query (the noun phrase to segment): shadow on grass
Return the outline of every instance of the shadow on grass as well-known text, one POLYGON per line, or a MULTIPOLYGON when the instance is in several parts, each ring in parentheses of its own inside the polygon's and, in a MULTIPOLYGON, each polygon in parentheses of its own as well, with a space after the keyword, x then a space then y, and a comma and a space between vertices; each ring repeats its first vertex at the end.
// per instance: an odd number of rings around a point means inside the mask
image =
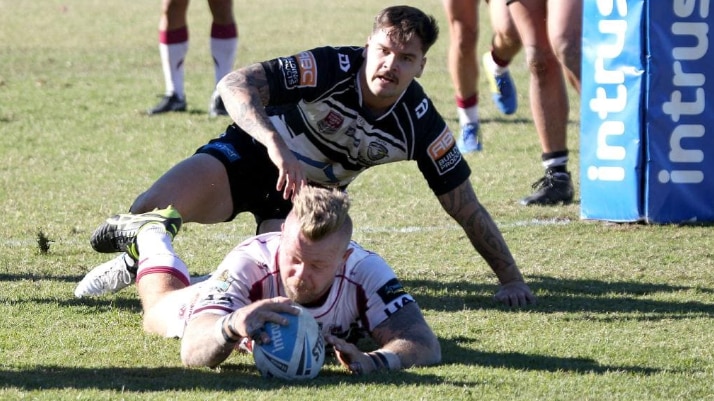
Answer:
MULTIPOLYGON (((242 390, 271 391, 284 387, 286 382, 273 379, 259 379, 252 363, 237 364, 229 362, 221 366, 220 370, 182 368, 178 367, 105 367, 93 368, 58 366, 6 367, 0 369, 0 380, 5 388, 13 387, 25 390, 39 390, 62 389, 133 392, 141 393, 163 391, 229 391, 242 390)), ((480 352, 460 345, 475 340, 467 338, 440 339, 444 359, 441 366, 462 366, 466 365, 532 371, 564 371, 582 374, 603 374, 615 371, 646 375, 658 373, 659 369, 640 367, 604 366, 591 359, 557 357, 510 352, 506 353, 480 352)), ((453 375, 439 376, 426 373, 422 370, 414 372, 408 370, 364 377, 354 376, 341 369, 333 359, 331 368, 321 372, 319 377, 310 381, 289 383, 290 387, 314 387, 327 388, 354 384, 359 386, 363 383, 406 385, 445 385, 460 387, 477 385, 480 379, 454 380, 453 375)))
MULTIPOLYGON (((686 318, 690 318, 695 315, 714 317, 714 304, 696 301, 669 301, 653 300, 651 296, 674 294, 689 291, 706 294, 714 294, 714 289, 710 288, 626 281, 606 281, 586 279, 566 279, 543 276, 528 276, 528 284, 538 297, 538 304, 525 309, 530 311, 543 313, 564 312, 620 313, 633 314, 622 318, 646 320, 686 318)), ((405 279, 401 281, 423 309, 439 311, 460 311, 465 308, 476 309, 501 309, 508 310, 509 308, 493 300, 497 286, 480 282, 470 282, 448 283, 432 280, 405 279), (446 295, 433 295, 437 293, 446 295)), ((23 302, 59 304, 66 306, 112 307, 141 312, 141 305, 135 294, 126 296, 120 295, 105 297, 76 299, 70 293, 65 297, 60 296, 44 299, 26 297, 19 301, 23 302)), ((0 274, 0 281, 37 280, 47 280, 77 283, 83 277, 70 275, 39 275, 31 274, 0 274)), ((606 318, 615 320, 619 317, 610 316, 606 318)))
POLYGON ((471 347, 463 347, 459 344, 476 342, 474 338, 460 337, 446 339, 439 338, 442 348, 443 364, 477 365, 483 367, 533 371, 545 371, 552 372, 561 371, 585 374, 589 373, 602 374, 610 372, 625 372, 642 375, 648 375, 659 373, 660 369, 650 368, 639 366, 615 366, 601 365, 595 360, 587 358, 571 358, 513 352, 498 353, 494 352, 484 352, 476 350, 471 347))
MULTIPOLYGON (((665 301, 650 299, 654 296, 669 295, 689 291, 711 295, 714 289, 709 288, 624 281, 615 281, 609 282, 597 280, 565 279, 542 276, 528 276, 528 284, 538 297, 538 304, 525 309, 530 311, 543 313, 564 312, 581 312, 604 313, 617 312, 637 315, 625 317, 644 320, 690 318, 695 314, 714 318, 714 304, 696 301, 665 301)), ((480 309, 509 309, 492 299, 497 286, 481 283, 447 283, 430 280, 403 280, 403 284, 417 300, 420 306, 425 310, 448 311, 459 311, 465 308, 480 309), (434 295, 435 291, 446 295, 434 295)), ((607 319, 618 319, 609 315, 607 319)))
MULTIPOLYGON (((223 365, 219 371, 206 368, 158 367, 138 367, 134 368, 118 367, 104 367, 92 368, 57 366, 40 366, 9 368, 0 368, 0 380, 4 388, 13 387, 29 391, 34 390, 68 389, 79 390, 109 390, 140 393, 164 391, 234 391, 238 390, 269 391, 280 389, 288 385, 292 387, 313 387, 318 386, 329 390, 329 386, 340 387, 354 383, 359 386, 366 382, 380 384, 406 384, 419 385, 444 383, 445 379, 422 372, 399 371, 384 375, 354 376, 344 371, 332 370, 337 368, 323 370, 317 378, 312 380, 288 382, 280 380, 260 378, 252 364, 234 364, 228 363, 223 365)), ((448 384, 461 386, 475 384, 475 382, 464 382, 459 384, 449 380, 448 384)))
POLYGON ((61 282, 66 282, 77 283, 83 279, 84 275, 51 275, 27 272, 27 273, 16 274, 0 273, 0 282, 5 281, 20 281, 25 280, 34 281, 47 280, 61 282))

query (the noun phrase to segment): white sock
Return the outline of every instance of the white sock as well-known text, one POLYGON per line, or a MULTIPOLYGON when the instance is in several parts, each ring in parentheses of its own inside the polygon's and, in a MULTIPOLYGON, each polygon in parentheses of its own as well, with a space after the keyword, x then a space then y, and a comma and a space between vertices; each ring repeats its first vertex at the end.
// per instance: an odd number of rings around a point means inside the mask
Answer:
POLYGON ((189 41, 170 44, 159 43, 159 49, 163 72, 165 81, 166 95, 176 94, 183 99, 185 98, 184 80, 184 61, 188 51, 189 41))
POLYGON ((498 65, 493 59, 493 54, 490 52, 488 52, 486 57, 484 57, 484 65, 489 71, 493 75, 498 76, 508 72, 508 66, 503 67, 498 65))
POLYGON ((214 63, 215 82, 217 83, 226 75, 233 70, 233 66, 237 55, 238 38, 229 38, 225 39, 212 37, 210 39, 210 47, 212 56, 214 63))
POLYGON ((187 267, 183 261, 175 254, 172 243, 172 237, 161 224, 151 224, 141 230, 137 235, 136 242, 140 257, 137 275, 141 275, 142 271, 159 267, 164 268, 168 268, 179 274, 189 281, 190 275, 187 267))
POLYGON ((475 123, 479 121, 478 110, 478 105, 476 105, 466 108, 457 108, 457 113, 459 121, 460 127, 468 123, 475 123))

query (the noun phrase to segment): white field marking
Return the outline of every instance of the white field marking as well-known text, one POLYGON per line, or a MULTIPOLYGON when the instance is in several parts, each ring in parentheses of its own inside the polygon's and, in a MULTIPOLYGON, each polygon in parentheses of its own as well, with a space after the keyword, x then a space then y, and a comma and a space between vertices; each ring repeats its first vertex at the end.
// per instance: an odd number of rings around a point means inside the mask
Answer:
MULTIPOLYGON (((355 232, 368 233, 413 233, 443 231, 460 231, 461 227, 455 224, 444 226, 419 226, 397 227, 355 227, 355 232)), ((566 225, 572 223, 571 219, 553 218, 551 219, 536 219, 517 221, 506 223, 496 223, 499 228, 525 227, 540 226, 566 225)), ((86 247, 88 252, 92 250, 87 240, 81 239, 57 239, 50 242, 50 254, 53 249, 62 246, 75 246, 86 247)), ((28 239, 14 239, 10 238, 0 242, 3 246, 13 248, 21 248, 31 246, 38 247, 36 238, 28 239)), ((212 236, 212 239, 221 242, 229 242, 233 241, 237 244, 251 237, 252 236, 242 236, 234 238, 225 234, 217 233, 212 236)), ((173 242, 183 242, 182 236, 178 236, 173 242)))
MULTIPOLYGON (((457 225, 450 225, 446 226, 419 226, 397 227, 355 227, 355 232, 370 233, 415 233, 422 232, 445 231, 460 231, 461 227, 457 225)), ((517 221, 514 222, 497 224, 499 228, 542 226, 562 225, 566 225, 572 222, 570 219, 556 218, 550 219, 536 219, 517 221)))

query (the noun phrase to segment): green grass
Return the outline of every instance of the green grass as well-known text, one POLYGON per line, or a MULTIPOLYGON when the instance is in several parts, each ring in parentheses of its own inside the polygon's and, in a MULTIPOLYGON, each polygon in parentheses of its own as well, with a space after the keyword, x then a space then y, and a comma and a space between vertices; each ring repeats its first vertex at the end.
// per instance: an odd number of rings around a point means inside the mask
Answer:
MULTIPOLYGON (((228 120, 207 118, 206 109, 213 83, 207 36, 210 18, 205 1, 193 1, 190 8, 191 48, 186 64, 189 113, 151 118, 140 115, 164 92, 156 41, 159 2, 79 0, 0 1, 0 245, 0 399, 79 400, 123 399, 252 400, 284 399, 327 400, 636 400, 713 399, 714 353, 714 266, 710 227, 615 224, 580 220, 578 204, 549 208, 524 208, 516 204, 540 175, 539 148, 527 101, 527 76, 521 54, 511 68, 518 83, 520 107, 515 115, 503 118, 491 104, 485 80, 480 83, 485 152, 468 156, 475 190, 501 228, 530 285, 540 298, 538 306, 512 311, 493 302, 496 278, 474 251, 457 225, 442 211, 412 162, 375 168, 362 175, 351 187, 357 241, 384 255, 419 302, 442 343, 444 364, 383 375, 353 378, 331 360, 316 381, 291 384, 260 379, 250 357, 235 354, 218 370, 182 368, 179 359, 179 342, 143 334, 139 302, 133 288, 102 299, 76 300, 71 292, 87 270, 108 258, 92 251, 87 241, 93 229, 108 215, 127 210, 133 199, 162 173, 223 130, 228 120)), ((338 2, 269 0, 235 3, 240 30, 238 66, 324 44, 363 44, 374 14, 387 3, 376 1, 338 2)), ((176 248, 195 273, 209 273, 233 245, 254 233, 252 218, 242 215, 234 222, 210 226, 188 225, 176 241, 176 248)), ((448 36, 440 0, 411 1, 441 21, 442 37, 431 51, 422 83, 454 129, 456 125, 452 88, 445 64, 448 36)), ((571 91, 570 144, 574 177, 578 182, 578 99, 571 91)), ((484 12, 479 54, 487 50, 489 26, 484 12)))

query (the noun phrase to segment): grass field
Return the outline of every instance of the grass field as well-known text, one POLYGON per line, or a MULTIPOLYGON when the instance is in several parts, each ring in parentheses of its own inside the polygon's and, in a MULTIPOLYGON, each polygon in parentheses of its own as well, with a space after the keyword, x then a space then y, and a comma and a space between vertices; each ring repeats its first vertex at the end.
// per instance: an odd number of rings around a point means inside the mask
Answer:
MULTIPOLYGON (((331 361, 315 381, 292 384, 261 379, 248 356, 235 354, 218 370, 182 368, 178 342, 145 335, 141 328, 140 305, 133 287, 109 297, 78 301, 71 293, 86 271, 108 258, 91 250, 87 238, 106 216, 127 210, 133 199, 163 172, 222 131, 228 120, 207 118, 206 109, 214 80, 208 45, 210 18, 206 1, 194 0, 190 7, 191 47, 186 64, 189 113, 149 118, 141 113, 157 101, 164 88, 156 42, 159 1, 41 0, 0 0, 0 275, 0 399, 67 400, 272 400, 714 400, 714 269, 711 227, 616 224, 580 220, 579 204, 548 208, 523 208, 517 202, 542 173, 539 148, 528 105, 527 78, 521 55, 512 67, 519 89, 520 108, 514 116, 502 117, 491 104, 484 79, 481 83, 481 108, 485 151, 468 157, 477 194, 499 224, 527 280, 540 299, 537 306, 512 311, 491 300, 497 288, 496 278, 428 189, 413 162, 371 169, 351 186, 357 241, 386 257, 418 301, 443 345, 442 365, 368 377, 352 377, 331 361)), ((241 34, 237 66, 325 44, 364 44, 374 14, 388 3, 377 1, 260 0, 235 2, 241 34)), ((254 232, 252 218, 243 215, 234 222, 210 226, 188 225, 174 243, 194 273, 209 273, 231 247, 254 232)), ((442 37, 432 50, 422 83, 455 129, 453 93, 446 66, 448 36, 440 0, 411 1, 441 21, 442 37)), ((572 171, 578 183, 579 99, 571 92, 570 142, 572 171)), ((484 12, 479 54, 487 50, 490 34, 484 12)))

